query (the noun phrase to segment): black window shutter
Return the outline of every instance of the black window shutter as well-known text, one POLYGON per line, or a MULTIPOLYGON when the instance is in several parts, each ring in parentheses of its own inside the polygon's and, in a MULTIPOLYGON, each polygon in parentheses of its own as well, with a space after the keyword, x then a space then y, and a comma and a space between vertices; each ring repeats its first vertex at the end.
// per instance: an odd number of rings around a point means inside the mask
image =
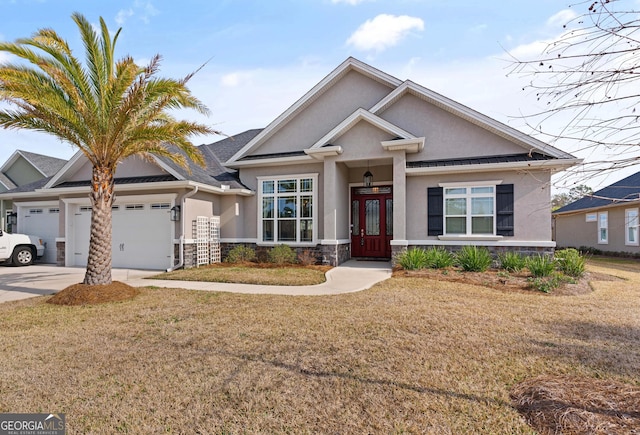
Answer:
POLYGON ((496 222, 496 234, 503 236, 514 236, 514 184, 502 184, 496 186, 496 205, 497 209, 496 222))
POLYGON ((431 187, 427 189, 428 197, 428 236, 436 236, 444 234, 443 227, 443 188, 439 187, 431 187))

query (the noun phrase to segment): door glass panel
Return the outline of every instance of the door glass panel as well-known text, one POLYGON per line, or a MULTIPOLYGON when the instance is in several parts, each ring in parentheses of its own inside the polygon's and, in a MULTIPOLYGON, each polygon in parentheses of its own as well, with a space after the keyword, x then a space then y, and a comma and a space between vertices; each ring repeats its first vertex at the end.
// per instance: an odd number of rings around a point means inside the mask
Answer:
POLYGON ((358 236, 360 231, 360 220, 359 222, 360 215, 359 213, 360 209, 359 200, 353 200, 352 203, 352 222, 353 224, 352 229, 352 233, 354 236, 358 236))
POLYGON ((366 235, 373 236, 380 235, 380 201, 377 199, 373 200, 365 200, 365 229, 366 235))
POLYGON ((391 199, 386 199, 386 235, 388 236, 392 236, 393 234, 393 200, 391 199))

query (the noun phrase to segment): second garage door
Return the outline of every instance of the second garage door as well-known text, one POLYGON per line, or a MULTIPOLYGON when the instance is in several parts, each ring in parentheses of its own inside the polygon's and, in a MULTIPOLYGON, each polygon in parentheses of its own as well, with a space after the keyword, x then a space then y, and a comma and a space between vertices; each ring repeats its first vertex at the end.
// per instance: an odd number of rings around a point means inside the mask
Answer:
MULTIPOLYGON (((170 202, 133 202, 120 204, 113 206, 112 221, 113 227, 112 248, 112 266, 116 268, 155 269, 164 269, 171 266, 173 245, 172 224, 169 216, 170 202)), ((91 207, 77 205, 73 218, 73 264, 77 266, 86 266, 89 244, 91 207)))

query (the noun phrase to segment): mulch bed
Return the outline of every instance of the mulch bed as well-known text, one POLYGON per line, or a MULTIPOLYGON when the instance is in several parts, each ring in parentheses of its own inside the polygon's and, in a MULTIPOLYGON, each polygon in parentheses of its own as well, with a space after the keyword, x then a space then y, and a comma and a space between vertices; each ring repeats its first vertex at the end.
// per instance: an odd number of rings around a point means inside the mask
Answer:
MULTIPOLYGON (((527 272, 509 273, 500 270, 490 269, 484 272, 465 272, 455 268, 437 269, 404 270, 400 268, 394 270, 394 276, 413 277, 417 277, 450 282, 457 282, 488 287, 499 290, 506 291, 538 292, 532 287, 528 280, 530 276, 527 272)), ((592 292, 593 290, 589 283, 592 281, 606 281, 621 280, 621 278, 600 273, 588 272, 574 284, 567 283, 552 291, 550 295, 562 296, 586 294, 592 292)))
POLYGON ((640 388, 614 381, 565 376, 543 376, 528 380, 517 385, 511 392, 512 403, 532 427, 541 434, 640 434, 640 388))
POLYGON ((57 293, 46 301, 51 304, 62 305, 89 305, 121 301, 132 299, 140 293, 138 289, 118 281, 114 281, 110 284, 106 285, 98 285, 76 284, 70 286, 57 293))

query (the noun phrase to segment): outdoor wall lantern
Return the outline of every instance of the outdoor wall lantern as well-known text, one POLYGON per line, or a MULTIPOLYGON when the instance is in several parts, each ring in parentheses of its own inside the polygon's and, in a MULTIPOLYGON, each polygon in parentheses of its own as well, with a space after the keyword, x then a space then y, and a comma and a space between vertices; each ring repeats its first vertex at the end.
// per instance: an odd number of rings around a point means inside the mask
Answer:
POLYGON ((171 221, 180 221, 181 217, 181 207, 178 205, 174 205, 170 210, 170 217, 171 221))
POLYGON ((10 225, 17 225, 17 213, 13 212, 12 212, 7 215, 7 224, 10 225))

